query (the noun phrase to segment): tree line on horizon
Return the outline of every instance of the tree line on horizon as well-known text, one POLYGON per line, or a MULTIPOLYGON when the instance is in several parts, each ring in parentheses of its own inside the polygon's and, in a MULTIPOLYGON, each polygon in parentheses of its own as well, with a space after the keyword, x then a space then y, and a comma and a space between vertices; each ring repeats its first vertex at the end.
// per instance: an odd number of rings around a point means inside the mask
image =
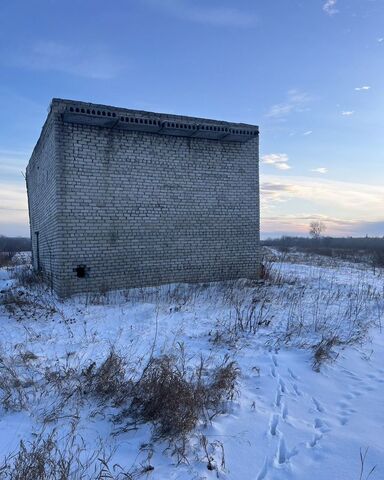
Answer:
POLYGON ((0 252, 14 253, 18 252, 27 251, 31 251, 31 241, 29 237, 9 237, 4 235, 0 235, 0 252))

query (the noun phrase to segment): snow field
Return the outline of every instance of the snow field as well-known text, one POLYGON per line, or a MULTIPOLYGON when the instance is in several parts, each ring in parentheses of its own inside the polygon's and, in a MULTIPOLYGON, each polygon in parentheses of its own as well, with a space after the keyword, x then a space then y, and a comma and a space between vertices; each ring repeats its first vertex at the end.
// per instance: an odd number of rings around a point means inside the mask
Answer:
POLYGON ((86 477, 79 477, 74 472, 70 478, 98 478, 92 472, 100 468, 99 456, 106 460, 112 478, 122 478, 122 472, 129 472, 132 478, 177 479, 208 478, 274 480, 296 479, 300 480, 359 479, 361 465, 359 453, 368 447, 362 478, 366 478, 371 468, 376 466, 370 478, 379 479, 384 477, 384 413, 383 404, 384 382, 384 336, 381 330, 384 285, 382 273, 343 262, 319 266, 299 257, 295 263, 277 261, 272 265, 272 281, 262 284, 240 282, 217 285, 184 286, 176 285, 72 299, 61 303, 40 286, 28 288, 17 286, 12 270, 0 270, 0 287, 3 299, 9 291, 22 300, 12 306, 0 305, 0 379, 0 459, 18 450, 20 440, 33 442, 39 434, 48 435, 55 430, 58 444, 64 447, 69 432, 74 428, 78 455, 90 462, 86 477), (176 354, 182 345, 189 368, 194 367, 202 354, 210 368, 220 364, 224 358, 236 361, 241 371, 237 388, 239 393, 211 423, 201 420, 188 438, 182 454, 166 441, 153 441, 151 425, 142 423, 127 431, 111 420, 121 409, 110 402, 87 396, 68 396, 77 384, 71 373, 104 362, 112 348, 127 359, 130 371, 139 375, 150 355, 176 354), (23 382, 24 388, 2 388, 9 369, 23 382), (66 373, 58 382, 47 381, 47 371, 66 373))

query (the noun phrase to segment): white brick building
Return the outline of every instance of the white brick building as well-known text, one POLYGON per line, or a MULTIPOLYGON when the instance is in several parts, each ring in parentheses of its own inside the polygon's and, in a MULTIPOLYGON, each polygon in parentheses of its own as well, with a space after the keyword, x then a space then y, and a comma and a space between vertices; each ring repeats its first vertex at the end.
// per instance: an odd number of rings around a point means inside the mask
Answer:
POLYGON ((259 271, 259 189, 258 166, 258 128, 254 126, 181 116, 145 112, 59 99, 54 99, 42 131, 27 168, 27 182, 34 267, 42 272, 58 294, 63 297, 76 293, 102 291, 175 282, 204 282, 240 278, 257 278, 259 271))

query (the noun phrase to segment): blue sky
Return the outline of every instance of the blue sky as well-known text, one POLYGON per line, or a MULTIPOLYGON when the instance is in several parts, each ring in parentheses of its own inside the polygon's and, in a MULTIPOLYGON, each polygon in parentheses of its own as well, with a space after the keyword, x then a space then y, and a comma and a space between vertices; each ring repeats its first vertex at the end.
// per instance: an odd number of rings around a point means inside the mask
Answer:
POLYGON ((25 189, 22 175, 47 113, 47 108, 52 97, 68 98, 160 112, 176 113, 250 123, 260 125, 261 155, 262 227, 263 236, 293 233, 306 234, 311 219, 323 219, 330 235, 384 235, 384 0, 109 0, 1 0, 0 8, 0 234, 28 235, 28 221, 25 189))

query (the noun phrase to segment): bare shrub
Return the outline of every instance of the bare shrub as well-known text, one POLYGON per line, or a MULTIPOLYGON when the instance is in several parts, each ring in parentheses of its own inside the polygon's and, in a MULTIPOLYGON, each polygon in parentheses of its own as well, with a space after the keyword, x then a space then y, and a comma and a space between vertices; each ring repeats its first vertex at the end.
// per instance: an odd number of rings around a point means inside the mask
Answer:
POLYGON ((260 327, 269 325, 271 320, 268 314, 270 309, 270 304, 265 297, 263 298, 257 294, 249 301, 246 299, 237 299, 234 304, 235 318, 234 328, 241 332, 246 332, 255 334, 259 329, 260 327))
POLYGON ((82 374, 90 391, 97 396, 119 399, 124 397, 127 393, 127 389, 130 384, 130 381, 126 379, 126 360, 112 349, 104 362, 97 368, 94 361, 90 366, 83 370, 82 374))
POLYGON ((29 297, 23 291, 13 290, 9 289, 2 294, 0 302, 5 308, 9 314, 13 316, 17 313, 31 306, 31 301, 29 297))
POLYGON ((255 287, 249 288, 233 288, 225 292, 224 303, 228 305, 230 309, 230 313, 228 317, 217 319, 215 328, 209 333, 211 341, 215 344, 225 344, 233 349, 236 346, 240 337, 246 334, 255 334, 261 329, 269 326, 273 317, 271 314, 272 305, 271 298, 269 294, 269 287, 259 284, 255 287))
POLYGON ((312 366, 315 371, 319 372, 322 364, 329 361, 333 361, 337 358, 338 354, 334 350, 334 348, 341 345, 342 341, 336 336, 332 336, 328 338, 323 338, 316 344, 312 346, 313 356, 313 361, 312 366))
POLYGON ((28 289, 11 288, 5 291, 0 298, 0 305, 4 306, 9 315, 20 321, 28 319, 36 319, 47 318, 59 312, 53 299, 51 296, 37 293, 34 293, 28 289))
POLYGON ((29 288, 40 285, 43 285, 43 278, 41 273, 37 272, 33 269, 31 265, 26 264, 15 267, 13 272, 13 276, 16 281, 18 286, 22 287, 29 288))
POLYGON ((140 421, 154 423, 157 437, 175 437, 187 434, 196 425, 203 401, 202 396, 201 373, 196 379, 186 378, 186 372, 177 365, 177 360, 170 356, 151 359, 144 371, 142 376, 133 388, 131 404, 129 408, 129 414, 134 418, 140 421))
POLYGON ((222 365, 213 370, 210 382, 208 383, 205 398, 205 407, 210 414, 208 419, 212 420, 214 416, 220 413, 224 413, 226 408, 223 402, 224 400, 233 401, 238 392, 237 391, 237 381, 240 371, 240 370, 235 361, 229 361, 225 359, 222 365))
POLYGON ((260 279, 270 284, 280 285, 284 283, 285 281, 281 270, 282 264, 286 259, 286 254, 281 255, 278 262, 276 260, 278 259, 273 259, 271 254, 267 254, 269 255, 264 255, 262 261, 260 269, 260 279))
POLYGON ((239 371, 235 363, 230 362, 216 368, 211 374, 205 373, 208 367, 202 358, 197 367, 190 370, 186 369, 183 355, 174 356, 164 355, 149 360, 140 379, 134 384, 132 389, 130 405, 117 420, 121 420, 122 416, 131 416, 135 421, 152 423, 154 427, 154 438, 178 439, 187 435, 196 425, 199 419, 209 420, 226 408, 223 404, 225 399, 233 399, 236 391, 236 381, 239 371))
POLYGON ((200 435, 200 442, 199 442, 204 454, 204 459, 207 463, 207 469, 211 471, 216 471, 218 476, 219 471, 219 467, 218 463, 215 458, 217 449, 219 449, 221 454, 220 465, 220 469, 224 472, 226 467, 225 462, 225 456, 223 442, 216 440, 210 443, 205 435, 200 435))
POLYGON ((0 359, 0 400, 2 405, 5 410, 14 411, 20 411, 28 407, 28 389, 34 382, 29 378, 23 378, 14 366, 12 360, 1 356, 0 359))

